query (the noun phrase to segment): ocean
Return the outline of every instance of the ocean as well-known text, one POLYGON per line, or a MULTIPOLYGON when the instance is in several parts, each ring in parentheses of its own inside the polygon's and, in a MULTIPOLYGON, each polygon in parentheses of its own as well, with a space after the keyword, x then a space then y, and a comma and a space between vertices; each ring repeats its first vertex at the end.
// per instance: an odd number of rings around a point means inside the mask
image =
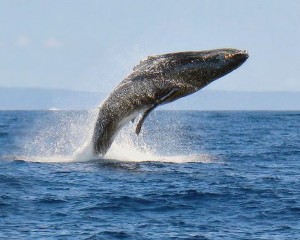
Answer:
POLYGON ((284 111, 154 111, 146 121, 138 138, 134 133, 135 123, 131 123, 122 130, 105 158, 96 160, 86 152, 88 148, 96 115, 96 111, 0 111, 0 239, 300 239, 300 112, 284 111))

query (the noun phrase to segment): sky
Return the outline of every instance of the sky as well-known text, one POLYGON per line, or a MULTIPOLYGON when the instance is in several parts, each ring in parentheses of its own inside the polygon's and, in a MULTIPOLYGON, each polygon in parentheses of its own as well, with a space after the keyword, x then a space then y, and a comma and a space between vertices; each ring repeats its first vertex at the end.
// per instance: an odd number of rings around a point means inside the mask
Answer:
POLYGON ((150 55, 179 51, 202 50, 228 47, 247 50, 250 57, 242 67, 209 85, 206 89, 211 90, 246 91, 300 91, 299 67, 300 63, 300 1, 254 0, 249 1, 235 0, 126 0, 88 0, 63 0, 59 1, 47 0, 0 0, 0 87, 17 87, 54 88, 87 91, 109 92, 125 77, 140 60, 150 55))

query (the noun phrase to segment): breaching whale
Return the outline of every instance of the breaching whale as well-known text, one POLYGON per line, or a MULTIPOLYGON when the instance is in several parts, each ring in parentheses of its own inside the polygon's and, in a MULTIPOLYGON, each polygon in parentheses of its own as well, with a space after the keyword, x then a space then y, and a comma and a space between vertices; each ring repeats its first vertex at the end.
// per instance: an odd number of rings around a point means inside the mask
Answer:
POLYGON ((248 57, 248 52, 235 49, 217 49, 215 50, 179 52, 153 56, 150 56, 133 68, 133 72, 119 84, 102 104, 99 109, 98 117, 95 126, 93 136, 93 148, 94 154, 104 156, 110 147, 119 130, 127 123, 135 119, 137 115, 142 114, 136 127, 136 134, 139 134, 142 126, 149 113, 158 106, 164 104, 169 103, 183 97, 196 92, 210 83, 234 70, 244 63, 248 57))

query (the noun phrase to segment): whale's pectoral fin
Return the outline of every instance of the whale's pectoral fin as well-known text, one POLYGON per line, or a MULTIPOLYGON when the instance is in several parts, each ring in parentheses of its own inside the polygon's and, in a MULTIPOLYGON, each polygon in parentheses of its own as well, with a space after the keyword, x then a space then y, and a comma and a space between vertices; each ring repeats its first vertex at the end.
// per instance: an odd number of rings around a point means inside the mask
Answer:
POLYGON ((156 103, 152 105, 149 109, 144 112, 136 127, 136 129, 135 131, 138 136, 139 134, 142 126, 145 120, 152 110, 153 110, 162 103, 168 100, 168 99, 172 99, 172 97, 173 97, 177 94, 179 90, 178 88, 174 88, 166 94, 161 97, 160 98, 156 100, 156 103))
POLYGON ((135 131, 138 136, 141 130, 141 128, 146 118, 150 113, 157 105, 154 105, 151 107, 146 111, 144 113, 138 123, 136 127, 136 130, 135 131))

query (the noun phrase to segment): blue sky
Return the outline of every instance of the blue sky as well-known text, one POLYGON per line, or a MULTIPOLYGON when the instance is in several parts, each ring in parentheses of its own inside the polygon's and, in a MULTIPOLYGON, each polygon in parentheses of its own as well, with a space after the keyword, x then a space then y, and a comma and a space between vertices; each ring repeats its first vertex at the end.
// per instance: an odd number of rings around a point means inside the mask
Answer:
POLYGON ((206 89, 246 91, 300 91, 299 67, 300 63, 300 1, 254 0, 249 1, 233 0, 188 0, 108 0, 104 1, 96 0, 63 0, 59 1, 47 0, 0 0, 0 87, 24 87, 57 88, 108 92, 123 79, 140 60, 149 55, 178 51, 200 50, 229 47, 249 50, 250 57, 244 66, 236 71, 210 85, 206 89))

